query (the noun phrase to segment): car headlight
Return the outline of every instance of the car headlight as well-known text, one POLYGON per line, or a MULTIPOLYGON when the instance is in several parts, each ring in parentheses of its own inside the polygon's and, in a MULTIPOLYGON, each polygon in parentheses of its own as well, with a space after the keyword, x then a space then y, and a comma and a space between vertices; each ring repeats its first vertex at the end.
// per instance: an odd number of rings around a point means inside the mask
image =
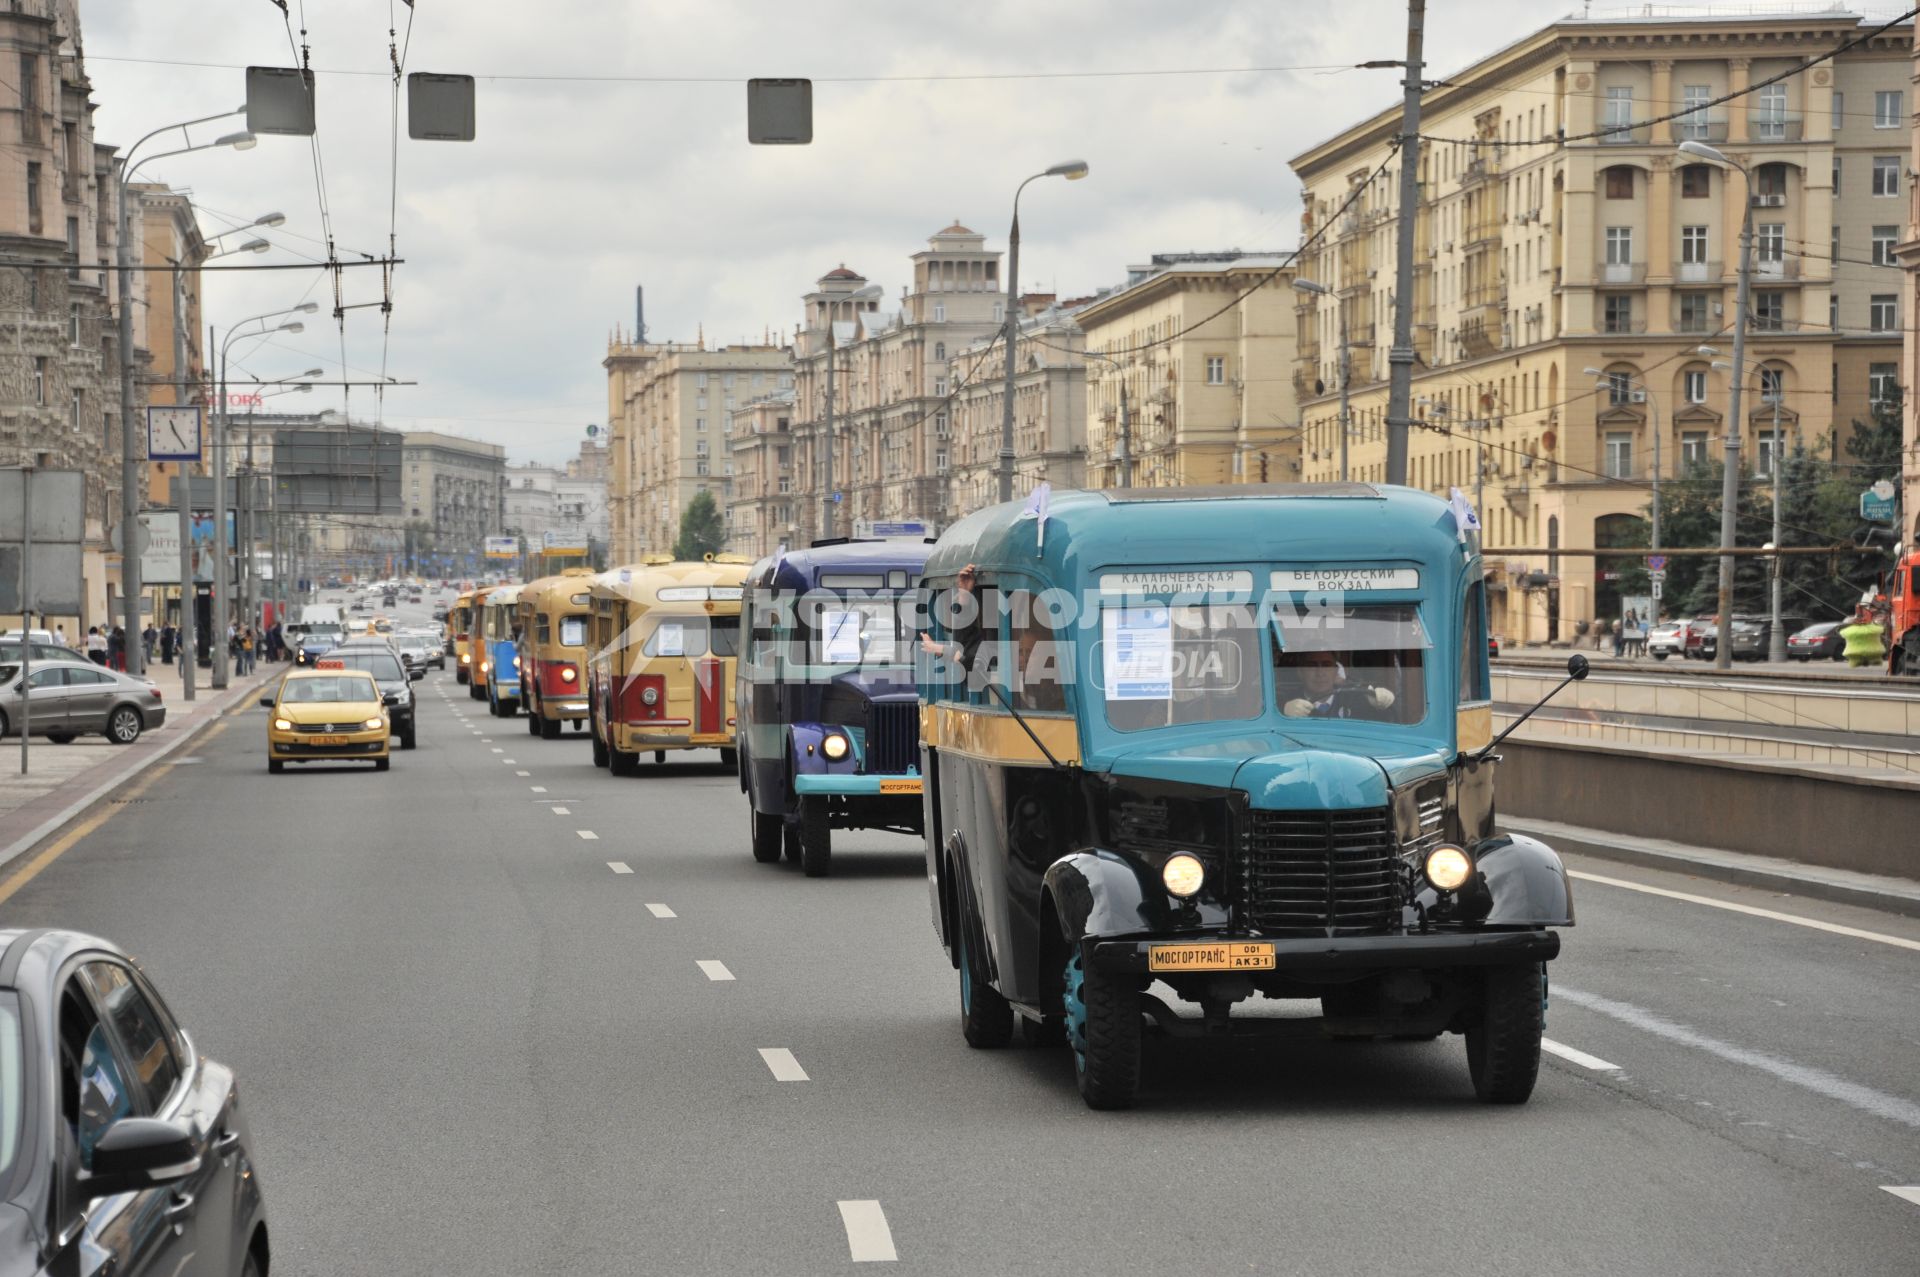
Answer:
POLYGON ((1163 866, 1162 875, 1164 885, 1171 895, 1185 899, 1199 892, 1205 878, 1204 866, 1197 857, 1186 853, 1179 853, 1170 857, 1163 866))
POLYGON ((284 718, 276 718, 273 723, 273 727, 277 730, 282 731, 291 731, 294 725, 291 721, 284 718))
POLYGON ((849 752, 850 747, 847 738, 843 735, 836 733, 825 736, 822 745, 822 752, 829 760, 836 761, 844 759, 849 752))
POLYGON ((1465 850, 1452 844, 1441 844, 1428 853, 1424 863, 1424 873, 1428 882, 1437 889, 1444 891, 1457 891, 1470 880, 1474 871, 1473 861, 1465 850))
POLYGON ((384 725, 385 721, 382 717, 372 717, 365 720, 365 726, 370 729, 375 729, 384 725))
POLYGON ((659 694, 656 688, 650 686, 643 689, 641 695, 642 703, 649 706, 655 705, 659 699, 659 694))

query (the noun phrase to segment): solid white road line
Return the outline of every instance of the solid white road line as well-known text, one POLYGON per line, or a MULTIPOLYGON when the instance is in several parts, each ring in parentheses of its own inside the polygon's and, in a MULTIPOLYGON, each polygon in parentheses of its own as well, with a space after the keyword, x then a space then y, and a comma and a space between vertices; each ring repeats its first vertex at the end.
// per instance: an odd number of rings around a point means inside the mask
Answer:
POLYGON ((1578 1066, 1593 1070, 1608 1071, 1616 1071, 1621 1067, 1597 1057, 1555 1041, 1543 1038, 1541 1044, 1543 1050, 1578 1066))
POLYGON ((530 786, 531 792, 538 793, 544 793, 548 792, 547 787, 541 786, 530 786))
POLYGON ((888 1223, 879 1202, 875 1200, 848 1200, 837 1203, 844 1224, 852 1262, 892 1262, 898 1259, 888 1223))
POLYGON ((1825 1070, 1721 1041, 1640 1007, 1560 985, 1553 986, 1551 997, 1602 1014, 1663 1038, 1754 1069, 1879 1117, 1920 1129, 1920 1104, 1847 1080, 1825 1070))
POLYGON ((647 903, 645 906, 654 917, 660 919, 670 919, 678 917, 675 911, 663 903, 647 903))
POLYGON ((696 960, 698 967, 706 974, 710 981, 718 982, 735 980, 734 976, 722 961, 715 960, 696 960))
POLYGON ((564 806, 553 806, 552 813, 556 815, 571 815, 570 809, 564 806))
POLYGON ((625 862, 613 861, 607 863, 609 868, 616 874, 630 874, 634 871, 625 862))
POLYGON ((1920 941, 1879 933, 1782 912, 1580 871, 1568 870, 1569 877, 1721 909, 1912 950, 1920 951, 1920 941))
POLYGON ((788 1048, 758 1048, 759 1053, 777 1081, 806 1081, 811 1079, 788 1048))
POLYGON ((1920 1205, 1920 1186, 1882 1186, 1883 1190, 1916 1205, 1920 1205))
POLYGON ((576 830, 578 836, 583 840, 598 840, 598 834, 591 830, 576 830))

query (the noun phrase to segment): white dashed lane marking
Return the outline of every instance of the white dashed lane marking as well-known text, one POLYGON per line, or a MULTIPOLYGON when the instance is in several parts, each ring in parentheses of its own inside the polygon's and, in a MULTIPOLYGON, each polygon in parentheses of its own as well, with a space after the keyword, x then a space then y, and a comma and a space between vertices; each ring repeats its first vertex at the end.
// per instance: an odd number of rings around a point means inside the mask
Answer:
POLYGON ((547 787, 541 786, 531 786, 530 788, 533 793, 544 793, 548 792, 547 787))
POLYGON ((552 813, 556 815, 571 815, 570 809, 564 806, 553 806, 552 813))
POLYGON ((664 903, 650 903, 644 905, 655 918, 662 919, 668 919, 677 918, 677 913, 664 903))
POLYGON ((530 771, 523 770, 516 771, 516 777, 527 777, 531 775, 530 771))
POLYGON ((598 840, 598 834, 591 830, 577 830, 577 835, 583 840, 598 840))
POLYGON ((1602 1071, 1617 1071, 1621 1067, 1592 1055, 1552 1040, 1543 1038, 1540 1044, 1543 1050, 1571 1063, 1588 1069, 1602 1071))
POLYGON ((806 1081, 811 1079, 788 1048, 759 1048, 758 1051, 776 1081, 806 1081))
POLYGON ((736 980, 734 976, 722 961, 714 960, 696 960, 698 966, 710 981, 719 982, 736 980))
POLYGON ((502 759, 503 765, 516 766, 517 764, 517 760, 511 759, 502 759))
POLYGON ((1883 1190, 1915 1205, 1920 1205, 1920 1186, 1882 1186, 1883 1190))
POLYGON ((607 863, 609 868, 616 874, 631 874, 633 871, 625 862, 613 861, 607 863))
POLYGON ((847 1236, 851 1261, 856 1262, 894 1262, 898 1258, 889 1227, 880 1203, 875 1200, 848 1200, 837 1202, 847 1236))
POLYGON ((504 753, 504 748, 496 746, 491 749, 490 752, 499 753, 504 753))

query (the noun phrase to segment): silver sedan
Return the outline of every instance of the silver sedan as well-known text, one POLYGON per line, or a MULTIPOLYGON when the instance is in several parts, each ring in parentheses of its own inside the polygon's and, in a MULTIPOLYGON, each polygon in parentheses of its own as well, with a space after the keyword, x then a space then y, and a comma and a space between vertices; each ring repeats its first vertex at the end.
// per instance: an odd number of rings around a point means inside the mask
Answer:
POLYGON ((104 734, 112 744, 132 744, 145 731, 161 727, 167 710, 154 683, 79 661, 63 661, 43 665, 37 661, 30 667, 29 688, 23 688, 22 667, 17 663, 0 664, 0 736, 17 733, 24 720, 30 733, 62 744, 82 734, 104 734))

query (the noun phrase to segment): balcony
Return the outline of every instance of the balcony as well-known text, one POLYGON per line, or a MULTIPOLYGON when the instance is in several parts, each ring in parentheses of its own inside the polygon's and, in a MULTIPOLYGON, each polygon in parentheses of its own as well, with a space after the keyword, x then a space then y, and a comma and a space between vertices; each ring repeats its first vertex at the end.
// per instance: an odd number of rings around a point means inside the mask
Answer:
POLYGON ((1676 280, 1681 283, 1700 283, 1717 282, 1722 277, 1723 264, 1717 261, 1695 262, 1682 261, 1676 268, 1676 280))
POLYGON ((1505 298, 1503 293, 1498 299, 1465 306, 1461 311, 1458 333, 1462 346, 1471 357, 1479 357, 1495 353, 1504 347, 1505 298))
POLYGON ((1646 262, 1603 262, 1597 265, 1597 279, 1600 284, 1612 286, 1627 286, 1644 284, 1646 275, 1646 262))
POLYGON ((1629 319, 1618 319, 1608 320, 1603 318, 1599 330, 1603 335, 1637 335, 1646 333, 1646 320, 1636 317, 1629 319))
POLYGON ((1623 124, 1617 125, 1602 124, 1601 128, 1606 130, 1598 140, 1604 145, 1644 145, 1649 141, 1650 129, 1644 125, 1623 124))
POLYGON ((1800 142, 1803 137, 1803 118, 1796 114, 1785 114, 1774 112, 1751 112, 1748 118, 1749 139, 1754 142, 1800 142))
POLYGON ((1758 281, 1779 282, 1797 280, 1800 273, 1800 259, 1796 257, 1785 257, 1766 260, 1756 260, 1753 264, 1753 278, 1758 281))
POLYGON ((1677 141, 1692 140, 1713 143, 1726 142, 1730 130, 1725 116, 1696 113, 1692 116, 1674 121, 1674 133, 1677 141))
POLYGON ((1469 161, 1460 176, 1459 183, 1462 189, 1501 176, 1501 165, 1498 151, 1489 155, 1481 156, 1469 161))

